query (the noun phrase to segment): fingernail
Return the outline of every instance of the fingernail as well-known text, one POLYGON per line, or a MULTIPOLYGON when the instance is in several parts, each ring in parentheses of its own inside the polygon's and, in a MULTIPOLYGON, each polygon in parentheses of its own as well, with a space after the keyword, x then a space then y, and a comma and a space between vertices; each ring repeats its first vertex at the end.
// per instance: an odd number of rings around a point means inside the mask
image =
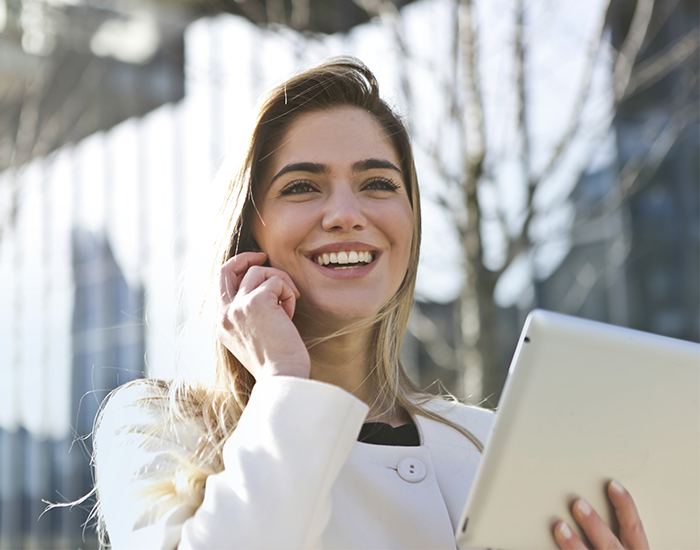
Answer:
POLYGON ((612 480, 610 484, 613 490, 617 493, 621 495, 624 494, 625 490, 623 486, 616 480, 612 480))
POLYGON ((572 536, 572 532, 568 525, 566 523, 562 522, 558 525, 558 530, 560 534, 563 538, 569 540, 572 536))
POLYGON ((591 508, 588 503, 584 500, 580 499, 576 502, 576 506, 578 510, 582 515, 587 516, 591 513, 591 508))

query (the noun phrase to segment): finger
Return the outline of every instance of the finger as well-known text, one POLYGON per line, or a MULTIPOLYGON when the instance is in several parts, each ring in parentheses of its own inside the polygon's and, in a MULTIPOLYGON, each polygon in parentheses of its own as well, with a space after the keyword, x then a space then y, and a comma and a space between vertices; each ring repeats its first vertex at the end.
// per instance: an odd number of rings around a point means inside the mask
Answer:
POLYGON ((256 265, 260 266, 264 264, 267 258, 266 254, 260 253, 249 252, 236 255, 223 264, 219 271, 219 294, 220 302, 225 303, 230 303, 233 299, 238 291, 239 283, 242 278, 250 267, 256 265))
POLYGON ((267 261, 267 254, 260 252, 244 252, 234 256, 225 262, 224 267, 233 271, 239 278, 243 276, 248 269, 254 265, 261 266, 267 261))
POLYGON ((625 548, 632 549, 649 549, 649 544, 644 529, 635 504, 629 492, 618 482, 614 480, 608 484, 608 495, 615 509, 620 528, 620 541, 625 548))
POLYGON ((238 277, 230 270, 225 270, 222 268, 219 273, 219 287, 218 300, 220 309, 224 305, 228 304, 232 301, 236 294, 238 289, 238 277))
POLYGON ((554 537, 559 547, 563 550, 584 550, 586 547, 580 539, 564 521, 559 521, 554 528, 554 537))
POLYGON ((245 252, 232 257, 224 263, 221 269, 223 272, 235 274, 238 279, 242 278, 248 270, 253 266, 262 266, 267 260, 267 254, 256 252, 245 252))
POLYGON ((285 272, 279 269, 267 267, 252 266, 245 274, 240 283, 239 291, 246 293, 250 292, 272 277, 279 277, 291 290, 294 297, 298 298, 300 294, 290 276, 285 272))
POLYGON ((602 519, 594 509, 583 499, 578 499, 574 504, 572 512, 574 517, 595 549, 596 548, 615 549, 622 549, 622 545, 618 539, 613 533, 610 528, 602 519))
POLYGON ((257 287, 256 292, 261 291, 270 293, 273 295, 277 305, 282 308, 289 318, 292 319, 295 309, 296 297, 294 293, 287 283, 282 278, 275 275, 265 281, 257 287))

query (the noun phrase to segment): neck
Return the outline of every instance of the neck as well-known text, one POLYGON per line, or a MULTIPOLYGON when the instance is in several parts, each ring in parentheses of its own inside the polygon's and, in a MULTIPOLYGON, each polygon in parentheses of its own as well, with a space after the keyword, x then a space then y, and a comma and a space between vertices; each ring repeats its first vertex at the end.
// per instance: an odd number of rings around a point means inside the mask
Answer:
POLYGON ((341 387, 371 407, 367 420, 388 423, 394 427, 411 422, 410 417, 402 408, 378 401, 377 381, 371 367, 373 360, 370 352, 372 333, 371 327, 338 336, 328 336, 310 347, 309 351, 311 362, 310 378, 341 387))
POLYGON ((311 367, 310 378, 339 386, 366 403, 371 404, 376 395, 376 386, 375 379, 372 374, 370 349, 371 341, 371 330, 364 330, 336 336, 328 336, 310 346, 309 352, 311 361, 311 367))
POLYGON ((371 353, 373 326, 359 324, 354 327, 346 322, 337 323, 330 319, 319 320, 319 316, 299 315, 299 310, 293 319, 303 339, 309 343, 309 352, 311 363, 310 378, 316 380, 339 386, 370 406, 368 421, 384 422, 397 426, 411 421, 409 415, 402 408, 378 399, 377 379, 373 371, 374 359, 371 353))

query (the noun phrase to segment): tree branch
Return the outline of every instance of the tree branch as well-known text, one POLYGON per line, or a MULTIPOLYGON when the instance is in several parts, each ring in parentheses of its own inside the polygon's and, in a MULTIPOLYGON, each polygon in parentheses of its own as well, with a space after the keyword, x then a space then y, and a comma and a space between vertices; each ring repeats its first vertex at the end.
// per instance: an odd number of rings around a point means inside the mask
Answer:
POLYGON ((467 135, 466 154, 469 171, 468 177, 476 182, 480 174, 485 152, 485 137, 483 103, 478 73, 477 54, 477 38, 475 28, 473 0, 460 0, 459 21, 461 44, 461 50, 464 56, 463 60, 464 96, 464 118, 467 135))
POLYGON ((624 100, 636 92, 652 85, 681 65, 700 49, 700 32, 696 27, 662 52, 638 65, 632 75, 625 91, 624 100))
POLYGON ((689 105, 674 113, 671 119, 658 136, 648 151, 641 152, 634 156, 625 166, 619 175, 619 192, 618 203, 622 202, 637 191, 645 182, 642 176, 646 176, 647 181, 655 173, 686 126, 697 117, 697 111, 694 105, 689 105))
MULTIPOLYGON (((578 313, 586 300, 593 290, 595 286, 601 278, 611 279, 615 272, 619 270, 628 258, 632 248, 628 242, 620 241, 625 238, 620 234, 611 244, 607 251, 606 255, 609 260, 602 269, 598 269, 590 263, 588 263, 580 269, 567 293, 559 304, 558 311, 574 315, 578 313)), ((608 288, 612 285, 608 284, 608 288)))
POLYGON ((616 106, 627 94, 627 90, 635 63, 644 43, 645 37, 648 31, 655 2, 654 0, 637 0, 634 14, 631 21, 629 30, 621 46, 614 64, 613 73, 613 86, 616 106))
MULTIPOLYGON (((527 102, 525 81, 525 51, 523 40, 524 16, 523 0, 516 0, 516 9, 517 17, 514 36, 514 58, 516 82, 516 99, 517 121, 518 134, 520 138, 521 151, 520 151, 522 171, 529 183, 531 183, 530 174, 530 146, 527 115, 526 111, 527 107, 526 102, 527 102)), ((528 202, 528 209, 531 205, 528 202)))
POLYGON ((502 265, 496 273, 498 277, 509 267, 516 257, 530 246, 529 230, 534 214, 534 208, 533 201, 535 189, 539 181, 531 176, 530 153, 530 144, 528 128, 526 87, 525 82, 525 52, 523 35, 524 21, 524 9, 522 0, 516 0, 516 18, 514 37, 514 58, 515 74, 517 133, 519 137, 521 173, 528 186, 525 210, 527 214, 520 232, 514 241, 507 229, 507 225, 501 213, 499 212, 500 221, 506 241, 506 257, 502 265))
POLYGON ((486 142, 485 135, 483 103, 479 80, 477 57, 477 39, 472 0, 460 0, 459 23, 464 85, 464 121, 467 138, 464 159, 464 180, 462 185, 466 218, 466 223, 459 228, 465 254, 467 278, 478 276, 476 270, 481 261, 482 247, 480 226, 481 220, 481 210, 477 189, 477 185, 482 175, 486 142))
MULTIPOLYGON (((666 111, 658 116, 648 128, 644 129, 639 133, 653 133, 656 137, 649 147, 640 147, 639 152, 627 161, 618 174, 612 189, 608 192, 594 205, 589 208, 587 213, 581 211, 577 217, 577 226, 590 222, 595 219, 602 219, 611 214, 633 195, 643 189, 656 172, 686 127, 698 119, 697 107, 693 104, 687 104, 684 108, 673 107, 673 114, 669 121, 666 111), (666 122, 662 128, 656 129, 656 123, 666 122)), ((687 87, 688 91, 698 81, 694 81, 687 87)))
POLYGON ((585 68, 574 104, 571 110, 569 120, 565 130, 554 149, 549 161, 539 175, 535 176, 529 186, 536 186, 540 182, 546 180, 551 174, 559 163, 564 153, 570 144, 578 129, 581 121, 580 113, 590 93, 590 89, 596 60, 603 40, 602 40, 608 18, 608 11, 601 18, 599 22, 598 29, 588 46, 588 62, 585 68))

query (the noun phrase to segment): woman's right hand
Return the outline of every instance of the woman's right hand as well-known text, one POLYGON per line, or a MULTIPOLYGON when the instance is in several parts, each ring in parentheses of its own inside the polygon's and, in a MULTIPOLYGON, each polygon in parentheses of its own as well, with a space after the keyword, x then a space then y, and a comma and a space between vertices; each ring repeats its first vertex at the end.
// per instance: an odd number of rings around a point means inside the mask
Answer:
POLYGON ((267 258, 265 253, 245 252, 233 257, 222 266, 219 276, 219 305, 217 329, 217 337, 230 352, 240 361, 256 380, 266 376, 282 375, 309 378, 310 360, 308 352, 292 320, 299 292, 288 274, 278 269, 264 266, 267 258))

